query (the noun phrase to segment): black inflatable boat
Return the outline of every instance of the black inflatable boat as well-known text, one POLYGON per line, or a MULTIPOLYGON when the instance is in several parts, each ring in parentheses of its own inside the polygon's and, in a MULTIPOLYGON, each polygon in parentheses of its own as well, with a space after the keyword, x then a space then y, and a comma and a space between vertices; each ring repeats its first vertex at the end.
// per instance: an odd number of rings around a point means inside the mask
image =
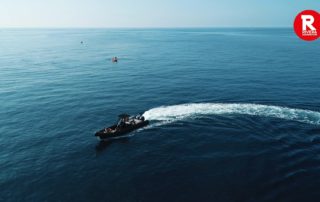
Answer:
POLYGON ((98 139, 102 140, 106 140, 111 138, 120 137, 135 130, 143 127, 149 124, 149 121, 147 120, 142 116, 141 115, 131 116, 127 114, 121 114, 120 116, 119 114, 119 119, 118 123, 109 127, 103 129, 95 133, 95 135, 98 139))

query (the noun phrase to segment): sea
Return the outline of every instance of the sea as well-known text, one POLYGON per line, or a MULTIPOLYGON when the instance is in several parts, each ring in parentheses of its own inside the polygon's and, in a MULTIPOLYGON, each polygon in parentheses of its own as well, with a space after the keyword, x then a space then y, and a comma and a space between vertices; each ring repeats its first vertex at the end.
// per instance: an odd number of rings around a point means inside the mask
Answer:
POLYGON ((80 29, 0 29, 0 202, 28 201, 43 202, 73 201, 82 202, 94 201, 115 202, 238 201, 320 201, 320 40, 308 42, 297 38, 292 28, 182 28, 80 29), (141 114, 151 123, 146 127, 135 131, 123 137, 101 142, 94 136, 95 132, 116 122, 120 113, 141 114), (117 56, 119 63, 112 63, 111 58, 117 56))

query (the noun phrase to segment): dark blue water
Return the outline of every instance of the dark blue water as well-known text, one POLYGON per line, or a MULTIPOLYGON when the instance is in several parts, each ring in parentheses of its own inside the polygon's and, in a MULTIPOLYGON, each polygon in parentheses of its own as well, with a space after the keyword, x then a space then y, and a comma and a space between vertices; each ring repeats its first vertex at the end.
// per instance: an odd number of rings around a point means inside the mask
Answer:
POLYGON ((297 38, 291 29, 92 29, 56 29, 46 30, 26 29, 1 29, 0 37, 0 201, 200 201, 315 201, 319 200, 320 172, 320 41, 305 42, 297 38), (147 128, 134 132, 127 137, 100 144, 93 136, 94 132, 114 122, 117 115, 124 112, 132 114, 143 113, 152 123, 147 128), (119 60, 117 64, 110 63, 113 56, 118 56, 119 60))

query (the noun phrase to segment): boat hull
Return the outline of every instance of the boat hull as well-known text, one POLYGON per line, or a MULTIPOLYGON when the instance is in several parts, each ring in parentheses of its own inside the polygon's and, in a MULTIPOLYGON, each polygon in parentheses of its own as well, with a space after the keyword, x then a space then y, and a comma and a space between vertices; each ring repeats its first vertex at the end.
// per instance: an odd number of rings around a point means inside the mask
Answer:
MULTIPOLYGON (((95 136, 102 140, 110 139, 123 136, 133 131, 146 126, 150 123, 148 122, 150 121, 147 120, 143 121, 134 125, 130 125, 120 129, 114 132, 106 132, 105 133, 106 129, 103 129, 95 133, 95 136)), ((116 127, 116 125, 114 125, 108 128, 115 129, 116 127)))

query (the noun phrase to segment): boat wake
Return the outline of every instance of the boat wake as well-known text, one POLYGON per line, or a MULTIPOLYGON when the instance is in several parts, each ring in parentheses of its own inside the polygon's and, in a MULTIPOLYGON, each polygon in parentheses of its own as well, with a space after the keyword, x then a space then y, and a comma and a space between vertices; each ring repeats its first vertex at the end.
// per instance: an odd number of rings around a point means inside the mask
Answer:
POLYGON ((237 104, 215 103, 193 103, 189 104, 183 104, 177 105, 156 107, 145 112, 143 115, 147 120, 156 121, 160 121, 161 125, 166 123, 170 123, 176 121, 182 120, 186 118, 196 118, 201 115, 209 115, 214 114, 218 115, 229 114, 233 114, 248 115, 265 117, 278 118, 282 119, 296 121, 316 125, 320 125, 320 112, 313 111, 309 110, 297 109, 285 107, 267 105, 257 104, 237 104))

